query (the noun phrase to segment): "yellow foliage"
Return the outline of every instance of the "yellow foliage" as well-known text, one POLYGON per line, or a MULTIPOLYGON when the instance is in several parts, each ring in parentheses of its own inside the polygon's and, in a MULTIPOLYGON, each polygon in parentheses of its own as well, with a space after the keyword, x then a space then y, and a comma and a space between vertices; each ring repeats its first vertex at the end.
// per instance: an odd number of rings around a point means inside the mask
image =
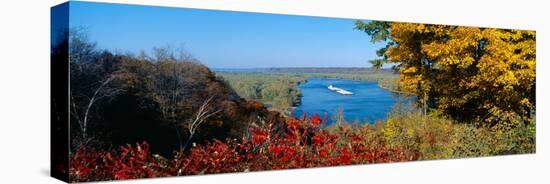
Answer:
POLYGON ((421 24, 411 23, 390 23, 392 43, 386 52, 389 61, 399 65, 401 74, 399 82, 403 89, 416 93, 419 100, 428 99, 432 107, 453 117, 468 121, 484 121, 492 126, 497 122, 505 122, 512 119, 524 121, 528 121, 534 108, 535 100, 536 35, 534 31, 514 30, 421 24))

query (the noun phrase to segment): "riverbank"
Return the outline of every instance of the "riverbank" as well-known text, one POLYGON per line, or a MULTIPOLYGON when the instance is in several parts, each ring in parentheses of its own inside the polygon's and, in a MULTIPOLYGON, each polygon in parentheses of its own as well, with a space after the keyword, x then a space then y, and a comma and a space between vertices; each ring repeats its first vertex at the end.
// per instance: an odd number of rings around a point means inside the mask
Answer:
POLYGON ((394 87, 391 87, 387 85, 385 85, 381 82, 377 82, 379 87, 389 91, 393 93, 404 95, 415 96, 417 95, 411 92, 408 92, 394 89, 394 87))
POLYGON ((256 72, 246 71, 248 72, 219 72, 216 74, 229 84, 238 95, 244 98, 259 101, 266 105, 267 108, 274 109, 283 112, 290 111, 292 106, 294 106, 300 103, 301 92, 298 87, 301 83, 305 82, 305 78, 300 76, 292 75, 284 75, 272 73, 256 72))

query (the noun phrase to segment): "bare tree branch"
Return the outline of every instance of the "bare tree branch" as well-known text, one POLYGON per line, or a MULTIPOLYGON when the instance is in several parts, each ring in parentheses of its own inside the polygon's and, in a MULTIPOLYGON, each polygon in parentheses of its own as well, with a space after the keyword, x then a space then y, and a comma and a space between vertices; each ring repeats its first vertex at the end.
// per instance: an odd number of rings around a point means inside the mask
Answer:
POLYGON ((214 97, 212 96, 205 100, 202 104, 197 111, 195 116, 192 120, 187 122, 186 126, 189 132, 189 136, 183 148, 184 149, 186 148, 200 126, 203 123, 210 117, 220 112, 223 109, 214 109, 212 106, 212 101, 214 97))
POLYGON ((88 104, 87 109, 86 107, 83 123, 83 135, 85 139, 86 137, 86 132, 88 120, 88 117, 90 110, 97 99, 96 98, 103 88, 115 78, 114 76, 111 76, 104 81, 101 84, 95 91, 88 104))

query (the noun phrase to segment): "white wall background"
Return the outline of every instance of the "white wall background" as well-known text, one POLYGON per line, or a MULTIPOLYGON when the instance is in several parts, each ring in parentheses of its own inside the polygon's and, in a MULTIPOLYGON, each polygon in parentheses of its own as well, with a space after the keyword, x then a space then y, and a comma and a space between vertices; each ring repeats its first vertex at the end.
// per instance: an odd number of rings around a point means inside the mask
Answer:
MULTIPOLYGON (((550 170, 549 127, 546 123, 549 119, 548 95, 549 66, 547 62, 550 42, 549 37, 549 6, 541 0, 502 0, 498 1, 460 0, 449 1, 431 0, 263 0, 99 0, 105 2, 111 2, 228 10, 351 18, 478 26, 505 28, 528 29, 537 30, 537 110, 537 153, 533 155, 523 155, 437 161, 424 161, 403 163, 278 171, 155 179, 136 180, 117 183, 304 183, 440 183, 549 183, 548 174, 550 170)), ((49 7, 64 2, 61 0, 5 0, 0 2, 0 171, 0 183, 62 183, 57 180, 49 177, 49 14, 49 7)))

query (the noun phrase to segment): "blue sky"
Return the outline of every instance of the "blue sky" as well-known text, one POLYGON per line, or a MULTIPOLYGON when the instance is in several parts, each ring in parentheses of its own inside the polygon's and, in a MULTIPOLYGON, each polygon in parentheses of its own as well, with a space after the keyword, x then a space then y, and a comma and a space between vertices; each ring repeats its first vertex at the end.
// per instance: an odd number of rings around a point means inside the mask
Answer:
POLYGON ((214 68, 252 68, 275 67, 369 67, 368 60, 375 58, 375 50, 383 46, 383 43, 373 44, 365 33, 354 29, 354 19, 342 19, 239 12, 206 10, 129 5, 80 2, 71 2, 70 9, 70 27, 84 27, 89 35, 90 40, 97 42, 100 48, 115 51, 137 53, 142 50, 149 51, 154 47, 164 46, 168 44, 177 45, 185 44, 185 49, 207 66, 214 68))

